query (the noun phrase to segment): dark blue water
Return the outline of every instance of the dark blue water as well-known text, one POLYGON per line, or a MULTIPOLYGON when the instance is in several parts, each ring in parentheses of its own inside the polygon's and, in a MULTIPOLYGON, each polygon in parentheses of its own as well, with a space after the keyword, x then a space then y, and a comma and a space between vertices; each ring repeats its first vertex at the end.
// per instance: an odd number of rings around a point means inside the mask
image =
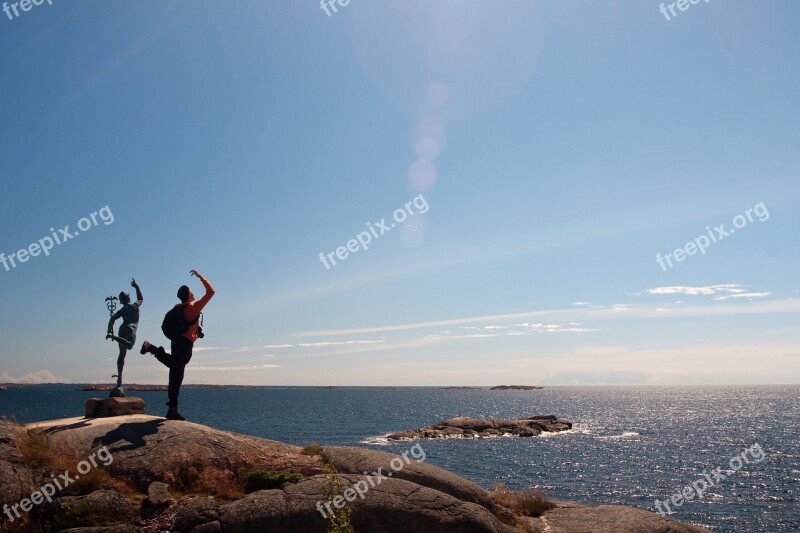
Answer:
MULTIPOLYGON (((478 440, 423 441, 428 462, 455 472, 488 488, 498 481, 516 489, 537 485, 554 498, 586 504, 623 504, 654 510, 654 499, 664 500, 718 466, 730 474, 701 499, 686 503, 671 516, 719 532, 761 532, 800 531, 800 450, 800 386, 708 387, 555 387, 534 391, 449 390, 430 388, 272 388, 226 389, 184 388, 181 410, 192 421, 224 429, 302 445, 312 443, 367 446, 397 452, 407 450, 410 444, 370 445, 388 432, 422 426, 455 416, 506 417, 552 414, 574 421, 576 429, 566 434, 526 439, 506 438, 478 440), (730 472, 729 459, 758 442, 766 453, 763 462, 745 464, 738 472, 730 472)), ((0 414, 26 421, 79 416, 90 393, 75 392, 75 385, 12 388, 0 394, 0 414)), ((135 393, 148 402, 148 413, 164 415, 165 393, 135 393)))

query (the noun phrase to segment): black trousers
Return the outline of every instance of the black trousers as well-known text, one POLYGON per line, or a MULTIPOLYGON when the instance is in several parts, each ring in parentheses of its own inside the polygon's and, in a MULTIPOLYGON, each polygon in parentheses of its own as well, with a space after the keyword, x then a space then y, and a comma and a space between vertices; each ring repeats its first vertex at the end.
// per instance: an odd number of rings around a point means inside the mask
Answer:
POLYGON ((179 393, 184 377, 185 367, 192 358, 193 342, 182 336, 176 339, 171 341, 171 354, 166 352, 162 346, 155 349, 155 357, 163 364, 169 368, 168 399, 168 407, 177 407, 179 393))

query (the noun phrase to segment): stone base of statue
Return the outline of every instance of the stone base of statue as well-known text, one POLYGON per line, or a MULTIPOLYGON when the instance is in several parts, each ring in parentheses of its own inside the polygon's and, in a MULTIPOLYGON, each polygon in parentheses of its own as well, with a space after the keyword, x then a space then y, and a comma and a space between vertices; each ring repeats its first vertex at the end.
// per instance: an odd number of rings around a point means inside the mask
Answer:
POLYGON ((85 408, 85 418, 100 418, 130 415, 145 414, 145 403, 143 399, 135 397, 126 397, 120 398, 117 397, 108 399, 94 398, 87 400, 85 408))

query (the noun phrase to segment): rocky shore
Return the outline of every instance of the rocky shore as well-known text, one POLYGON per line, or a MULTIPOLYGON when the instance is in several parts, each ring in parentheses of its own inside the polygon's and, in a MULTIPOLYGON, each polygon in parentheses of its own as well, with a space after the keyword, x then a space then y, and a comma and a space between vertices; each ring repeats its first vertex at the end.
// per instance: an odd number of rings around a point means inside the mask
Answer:
POLYGON ((528 437, 537 436, 544 432, 558 432, 572 429, 572 422, 558 419, 554 414, 527 418, 506 420, 502 419, 479 419, 467 417, 457 417, 432 425, 417 429, 408 430, 389 434, 386 439, 394 440, 465 438, 472 439, 507 436, 528 437))
POLYGON ((552 501, 534 508, 516 505, 516 495, 489 491, 468 480, 424 462, 406 461, 399 455, 353 447, 309 446, 304 449, 275 441, 217 430, 206 426, 139 414, 105 418, 75 418, 24 425, 0 419, 0 506, 8 504, 13 521, 0 513, 0 531, 103 533, 165 532, 198 533, 275 531, 285 533, 326 533, 330 531, 365 533, 436 533, 643 532, 699 533, 705 531, 637 508, 604 505, 589 507, 552 501), (74 481, 44 500, 37 491, 68 470, 74 481), (336 523, 320 514, 318 502, 348 502, 337 514, 336 523), (363 497, 355 497, 353 487, 366 487, 371 486, 363 497), (86 459, 97 456, 108 460, 91 467, 86 459), (20 511, 19 502, 27 502, 28 512, 20 511), (398 460, 405 468, 396 470, 398 460))

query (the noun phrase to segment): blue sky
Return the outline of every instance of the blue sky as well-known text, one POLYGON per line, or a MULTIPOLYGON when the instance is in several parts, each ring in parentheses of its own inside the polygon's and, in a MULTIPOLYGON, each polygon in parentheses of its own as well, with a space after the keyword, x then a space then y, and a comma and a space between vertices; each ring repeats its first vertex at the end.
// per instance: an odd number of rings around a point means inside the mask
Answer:
MULTIPOLYGON (((198 343, 185 380, 191 383, 293 385, 691 384, 800 382, 798 262, 800 139, 800 40, 794 27, 800 11, 796 2, 700 2, 667 21, 655 1, 575 2, 408 0, 401 2, 352 1, 328 17, 316 1, 120 3, 52 1, 10 19, 0 11, 0 148, 3 188, 0 203, 0 251, 7 257, 51 234, 95 212, 112 214, 52 250, 0 271, 0 381, 109 381, 117 351, 104 337, 107 315, 103 300, 138 279, 145 296, 138 339, 164 343, 159 326, 183 282, 202 292, 188 270, 203 272, 218 289, 205 317, 207 337, 198 343), (426 206, 368 245, 327 269, 318 258, 335 250, 416 198, 426 206), (720 226, 728 233, 736 221, 737 231, 665 269, 656 260, 720 226)), ((165 383, 166 369, 137 351, 126 362, 126 382, 165 383)))

